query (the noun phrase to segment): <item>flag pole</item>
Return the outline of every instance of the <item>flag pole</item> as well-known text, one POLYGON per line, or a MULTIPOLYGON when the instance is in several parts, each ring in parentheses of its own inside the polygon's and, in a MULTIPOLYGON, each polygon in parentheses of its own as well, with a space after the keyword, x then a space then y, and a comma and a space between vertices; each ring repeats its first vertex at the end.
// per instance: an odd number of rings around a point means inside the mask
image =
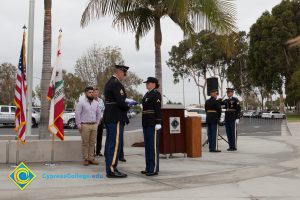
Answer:
POLYGON ((54 139, 54 134, 52 134, 51 141, 51 154, 50 163, 45 163, 46 166, 49 166, 52 167, 57 165, 54 163, 54 143, 55 137, 54 139))
POLYGON ((20 147, 19 143, 19 139, 17 139, 17 145, 16 158, 16 166, 18 166, 19 162, 19 145, 20 147))
POLYGON ((51 148, 51 164, 54 165, 54 134, 52 134, 51 148))
POLYGON ((32 121, 31 122, 32 116, 32 101, 33 81, 33 55, 34 35, 34 16, 35 0, 30 0, 29 7, 29 15, 28 34, 28 40, 27 59, 27 68, 26 72, 27 80, 27 114, 26 119, 27 117, 26 131, 27 135, 31 135, 31 131, 32 121))
POLYGON ((51 101, 50 106, 50 111, 49 122, 48 131, 52 133, 51 144, 51 159, 49 164, 45 164, 48 166, 55 166, 54 159, 54 147, 55 137, 54 135, 60 134, 59 137, 62 141, 63 139, 63 130, 62 131, 57 128, 62 126, 63 129, 63 122, 61 116, 59 115, 57 119, 55 116, 55 109, 56 109, 55 105, 60 105, 60 107, 63 106, 63 98, 58 100, 60 102, 56 102, 58 97, 54 97, 58 94, 59 94, 59 90, 64 89, 62 88, 63 86, 62 81, 61 79, 57 87, 56 83, 57 85, 57 77, 60 77, 62 80, 62 75, 62 71, 58 72, 57 70, 59 57, 61 53, 60 48, 60 40, 62 31, 60 28, 59 32, 57 54, 56 64, 52 72, 52 74, 47 98, 51 101), (61 124, 57 125, 55 121, 60 119, 61 124), (56 104, 56 103, 60 103, 61 104, 56 104))
MULTIPOLYGON (((12 167, 17 167, 19 163, 19 147, 20 149, 19 145, 20 147, 19 142, 20 142, 19 139, 20 141, 19 134, 19 128, 18 126, 16 140, 17 140, 16 147, 16 161, 15 165, 11 166, 12 167)), ((27 28, 25 25, 22 27, 23 31, 23 40, 22 45, 21 54, 23 54, 23 47, 25 39, 25 32, 27 28)), ((25 95, 26 97, 26 93, 25 91, 25 95)), ((25 123, 25 127, 26 129, 26 125, 25 123)), ((26 117, 26 112, 25 115, 26 117)), ((21 124, 20 121, 19 123, 21 124)), ((21 60, 20 61, 21 63, 21 60)), ((26 107, 26 104, 25 105, 26 107)), ((15 123, 16 125, 16 122, 15 123)))
POLYGON ((20 138, 16 137, 17 138, 16 149, 16 157, 15 164, 11 165, 12 168, 16 168, 18 166, 19 162, 19 139, 20 138))

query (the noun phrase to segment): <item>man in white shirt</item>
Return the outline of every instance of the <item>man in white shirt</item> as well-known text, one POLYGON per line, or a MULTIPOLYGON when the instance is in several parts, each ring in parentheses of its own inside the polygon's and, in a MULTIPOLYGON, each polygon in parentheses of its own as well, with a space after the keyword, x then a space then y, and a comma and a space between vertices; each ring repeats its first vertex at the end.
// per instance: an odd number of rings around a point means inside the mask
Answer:
POLYGON ((101 119, 97 128, 97 139, 95 153, 95 157, 99 157, 104 155, 101 152, 102 146, 103 128, 104 123, 103 122, 102 117, 103 119, 103 115, 105 108, 105 106, 103 100, 99 97, 100 91, 99 93, 99 88, 95 87, 94 88, 94 97, 96 101, 97 101, 102 114, 101 119))

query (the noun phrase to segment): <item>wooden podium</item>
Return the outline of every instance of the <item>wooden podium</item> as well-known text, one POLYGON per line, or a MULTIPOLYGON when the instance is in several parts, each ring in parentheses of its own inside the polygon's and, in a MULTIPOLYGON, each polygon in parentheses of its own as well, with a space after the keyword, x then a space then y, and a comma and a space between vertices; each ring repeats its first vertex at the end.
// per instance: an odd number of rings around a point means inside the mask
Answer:
POLYGON ((160 154, 185 153, 186 153, 185 142, 186 137, 185 136, 185 126, 184 107, 180 105, 164 105, 162 109, 162 117, 163 123, 161 132, 160 137, 160 154))
POLYGON ((186 146, 187 156, 193 158, 202 156, 202 144, 201 139, 202 141, 202 135, 201 118, 197 117, 189 117, 185 118, 185 130, 186 142, 186 146))

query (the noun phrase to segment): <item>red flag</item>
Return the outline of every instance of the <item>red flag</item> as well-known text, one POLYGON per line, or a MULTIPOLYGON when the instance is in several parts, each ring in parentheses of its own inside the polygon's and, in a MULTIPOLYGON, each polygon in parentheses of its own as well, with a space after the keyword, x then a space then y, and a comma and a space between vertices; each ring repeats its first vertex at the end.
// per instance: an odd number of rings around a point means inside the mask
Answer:
POLYGON ((26 35, 24 30, 23 37, 22 46, 20 56, 17 72, 16 85, 15 91, 14 102, 16 106, 15 117, 15 131, 17 131, 18 135, 18 139, 22 141, 24 144, 26 137, 25 133, 26 129, 26 91, 27 93, 26 84, 26 54, 25 41, 26 35))
POLYGON ((64 93, 62 76, 61 55, 61 49, 60 51, 61 43, 61 33, 58 38, 58 47, 57 51, 56 64, 54 68, 53 67, 52 75, 48 92, 48 99, 51 101, 50 108, 49 124, 48 128, 50 132, 56 135, 59 139, 64 140, 64 129, 62 116, 64 111, 64 93))

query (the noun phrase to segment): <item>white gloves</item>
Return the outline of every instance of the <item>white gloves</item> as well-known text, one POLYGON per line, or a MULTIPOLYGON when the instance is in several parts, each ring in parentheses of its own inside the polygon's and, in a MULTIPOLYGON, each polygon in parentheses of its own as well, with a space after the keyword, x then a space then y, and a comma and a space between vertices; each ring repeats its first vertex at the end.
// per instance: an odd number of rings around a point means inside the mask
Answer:
POLYGON ((137 102, 132 99, 130 99, 126 98, 125 101, 128 105, 128 106, 132 106, 137 105, 137 102))
POLYGON ((236 121, 236 124, 239 124, 239 119, 236 119, 235 123, 236 121))
POLYGON ((162 128, 161 124, 156 124, 155 126, 155 130, 160 130, 162 128))

